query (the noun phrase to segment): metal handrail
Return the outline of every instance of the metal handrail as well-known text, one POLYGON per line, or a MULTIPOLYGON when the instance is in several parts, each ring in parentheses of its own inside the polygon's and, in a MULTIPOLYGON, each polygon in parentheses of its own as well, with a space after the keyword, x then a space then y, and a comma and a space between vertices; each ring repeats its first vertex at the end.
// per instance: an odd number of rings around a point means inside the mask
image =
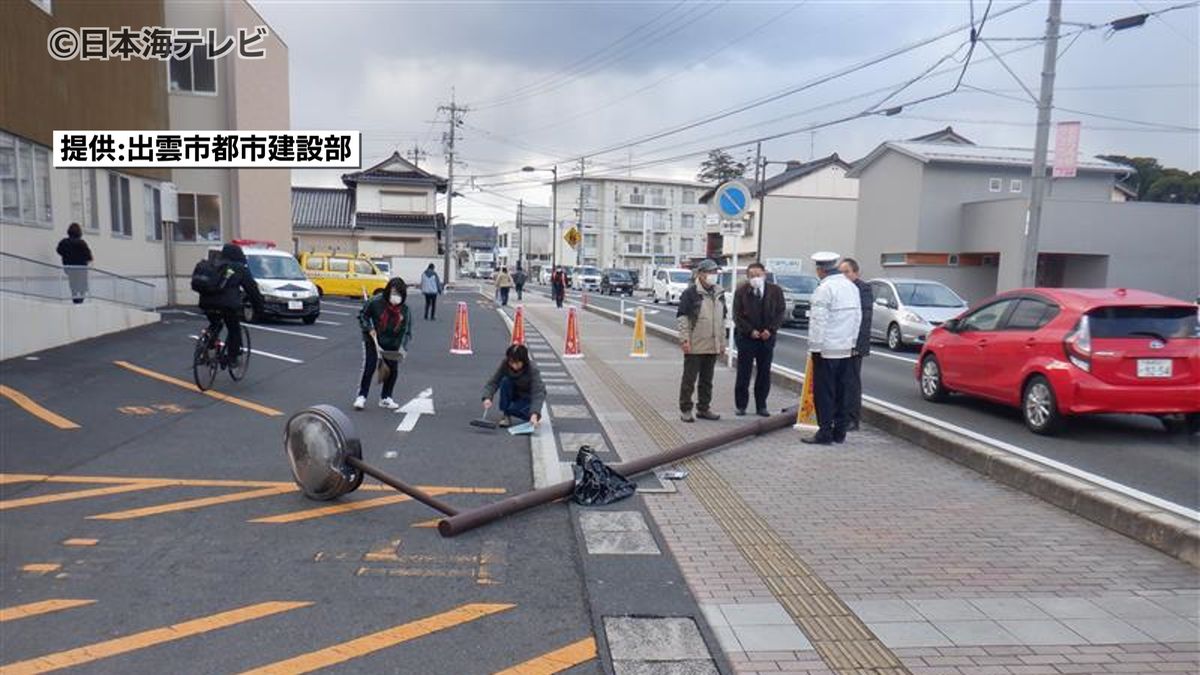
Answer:
POLYGON ((81 300, 91 298, 143 309, 154 309, 156 288, 153 283, 86 265, 59 265, 7 252, 0 252, 0 292, 59 301, 81 300))

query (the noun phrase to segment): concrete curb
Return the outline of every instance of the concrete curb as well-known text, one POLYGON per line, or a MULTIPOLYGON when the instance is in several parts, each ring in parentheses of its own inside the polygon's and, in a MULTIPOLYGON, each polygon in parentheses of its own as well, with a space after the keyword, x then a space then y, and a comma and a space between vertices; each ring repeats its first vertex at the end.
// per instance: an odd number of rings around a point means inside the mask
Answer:
MULTIPOLYGON (((1200 567, 1200 523, 1158 507, 987 444, 941 428, 864 399, 862 412, 865 422, 1000 482, 1197 567, 1200 567)), ((800 391, 802 376, 775 365, 772 374, 772 382, 795 392, 800 391)), ((676 343, 678 332, 646 322, 647 330, 676 343)), ((619 319, 620 313, 589 305, 585 310, 612 319, 619 319)))

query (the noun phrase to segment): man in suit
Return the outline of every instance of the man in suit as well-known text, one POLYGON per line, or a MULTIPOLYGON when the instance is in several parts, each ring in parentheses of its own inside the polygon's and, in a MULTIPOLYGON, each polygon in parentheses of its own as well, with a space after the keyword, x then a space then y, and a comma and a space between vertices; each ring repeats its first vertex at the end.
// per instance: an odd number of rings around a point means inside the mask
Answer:
POLYGON ((848 431, 859 431, 862 399, 862 390, 861 371, 863 358, 869 355, 871 346, 870 333, 873 312, 874 298, 870 285, 859 277, 859 265, 855 259, 846 256, 839 265, 839 269, 844 276, 855 284, 859 291, 862 316, 855 347, 852 353, 847 395, 848 401, 848 416, 849 420, 848 431))
POLYGON ((769 417, 767 403, 771 382, 771 367, 777 332, 783 323, 787 304, 782 289, 776 284, 767 281, 766 269, 760 262, 753 262, 747 268, 747 281, 740 285, 734 295, 733 310, 735 326, 735 341, 738 352, 737 372, 734 391, 736 415, 744 417, 749 401, 749 386, 752 371, 757 370, 754 383, 754 395, 757 416, 769 417))

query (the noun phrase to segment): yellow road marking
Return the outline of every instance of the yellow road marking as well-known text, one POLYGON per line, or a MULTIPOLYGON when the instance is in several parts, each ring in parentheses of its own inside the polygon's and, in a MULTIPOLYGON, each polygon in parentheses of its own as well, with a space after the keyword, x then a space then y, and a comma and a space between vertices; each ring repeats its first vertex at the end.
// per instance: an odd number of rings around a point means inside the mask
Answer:
POLYGON ((0 511, 45 504, 139 491, 163 487, 168 484, 147 482, 142 483, 119 485, 114 486, 48 494, 16 499, 0 500, 0 511))
POLYGON ((400 559, 397 553, 401 543, 401 539, 396 539, 367 552, 363 557, 363 561, 376 562, 398 562, 400 559))
POLYGON ((52 599, 4 608, 0 608, 0 623, 63 610, 95 603, 95 600, 83 599, 52 599))
MULTIPOLYGON (((321 507, 306 509, 253 519, 249 523, 282 524, 331 516, 411 501, 408 495, 398 494, 359 501, 347 502, 321 507)), ((439 496, 449 494, 501 494, 505 490, 493 488, 475 488, 432 486, 417 486, 432 496, 439 496)))
POLYGON ((0 666, 0 675, 30 675, 72 667, 129 652, 235 625, 311 605, 311 602, 264 602, 160 628, 153 629, 127 636, 55 653, 28 660, 0 666))
POLYGON ((12 401, 27 412, 37 417, 43 421, 57 428, 67 430, 81 428, 78 424, 47 409, 34 401, 26 395, 5 385, 0 385, 0 394, 12 401))
POLYGON ((98 543, 98 539, 90 538, 69 538, 61 543, 66 546, 87 547, 94 546, 98 543))
POLYGON ((284 412, 253 402, 235 397, 212 390, 201 391, 195 384, 144 368, 125 361, 114 361, 116 365, 136 373, 164 382, 172 384, 209 397, 254 411, 267 416, 283 416, 284 412))
POLYGON ((292 484, 285 484, 279 486, 232 493, 223 495, 185 500, 152 506, 88 516, 89 519, 108 520, 126 520, 187 510, 203 508, 209 506, 272 496, 295 491, 299 488, 292 484))
POLYGON ((423 521, 410 525, 411 528, 437 528, 441 518, 436 518, 424 521, 423 521))
POLYGON ((595 658, 597 654, 595 640, 590 637, 552 651, 496 673, 495 675, 552 675, 573 667, 595 658))
POLYGON ((277 675, 305 673, 338 664, 430 634, 510 609, 516 605, 510 604, 479 604, 464 605, 449 611, 388 629, 248 671, 241 675, 277 675))
MULTIPOLYGON (((234 487, 257 488, 294 486, 294 482, 282 481, 266 481, 211 479, 188 479, 160 477, 64 475, 30 474, 0 474, 0 485, 23 482, 126 484, 153 483, 168 486, 203 487, 234 487)), ((449 493, 480 494, 503 494, 507 491, 502 488, 444 486, 418 486, 424 489, 432 489, 445 490, 449 493)), ((394 491, 390 486, 373 483, 365 483, 357 490, 362 491, 394 491)))
POLYGON ((55 563, 35 563, 22 566, 21 570, 24 572, 42 575, 60 570, 61 568, 61 564, 55 563))

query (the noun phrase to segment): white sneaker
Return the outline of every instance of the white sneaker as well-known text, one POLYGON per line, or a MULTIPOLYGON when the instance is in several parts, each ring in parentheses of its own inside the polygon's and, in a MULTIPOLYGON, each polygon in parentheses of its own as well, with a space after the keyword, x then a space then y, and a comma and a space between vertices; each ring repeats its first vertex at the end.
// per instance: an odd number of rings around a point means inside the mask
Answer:
POLYGON ((353 403, 354 410, 364 410, 366 402, 366 397, 362 396, 357 396, 353 403))
POLYGON ((395 402, 391 397, 381 399, 378 403, 379 407, 391 410, 395 410, 400 408, 399 404, 395 402))

